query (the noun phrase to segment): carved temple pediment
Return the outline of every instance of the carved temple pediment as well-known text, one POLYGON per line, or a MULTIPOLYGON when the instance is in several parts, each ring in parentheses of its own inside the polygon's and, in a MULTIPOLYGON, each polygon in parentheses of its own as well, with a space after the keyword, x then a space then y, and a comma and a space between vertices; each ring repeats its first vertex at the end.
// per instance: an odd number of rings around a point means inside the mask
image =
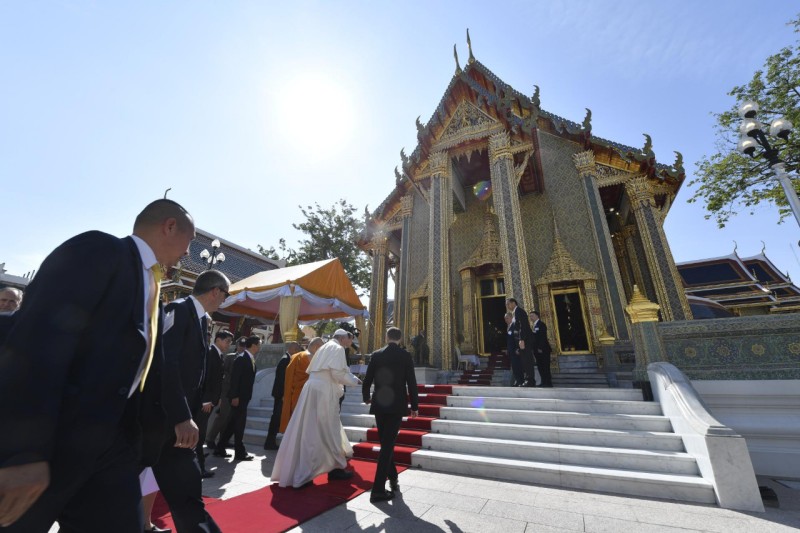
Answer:
POLYGON ((428 276, 422 284, 410 295, 410 299, 427 298, 429 295, 430 276, 428 276))
POLYGON ((553 251, 549 262, 542 276, 535 281, 536 286, 568 281, 589 280, 596 280, 597 276, 581 267, 574 259, 568 251, 561 240, 557 226, 554 221, 554 238, 553 251))
POLYGON ((483 138, 502 129, 503 125, 499 122, 467 100, 461 102, 445 125, 440 136, 434 140, 432 151, 444 150, 466 142, 483 138))
POLYGON ((502 257, 500 247, 500 241, 497 228, 497 217, 490 208, 487 208, 484 217, 483 234, 480 242, 470 257, 463 263, 459 267, 459 271, 472 268, 478 268, 485 265, 496 264, 502 264, 502 257))

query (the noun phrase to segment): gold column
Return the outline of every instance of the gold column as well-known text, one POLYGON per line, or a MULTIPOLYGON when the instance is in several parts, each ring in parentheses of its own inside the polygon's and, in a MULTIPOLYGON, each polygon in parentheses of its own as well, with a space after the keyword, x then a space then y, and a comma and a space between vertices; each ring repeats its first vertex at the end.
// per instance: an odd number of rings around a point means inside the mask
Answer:
POLYGON ((416 336, 421 330, 420 325, 420 298, 411 298, 411 327, 410 331, 404 333, 409 340, 416 336))
POLYGON ((632 271, 632 285, 637 285, 640 289, 646 293, 646 283, 641 268, 634 240, 637 236, 636 225, 628 225, 623 227, 621 233, 630 267, 632 271))
POLYGON ((493 135, 489 139, 490 172, 493 194, 494 209, 498 219, 499 225, 504 275, 507 296, 516 298, 527 311, 533 310, 533 294, 519 203, 518 180, 514 165, 509 133, 504 131, 493 135))
POLYGON ((430 209, 429 270, 430 279, 429 324, 428 336, 431 352, 431 361, 433 365, 448 370, 453 367, 453 334, 451 308, 449 230, 453 220, 453 212, 452 174, 450 158, 446 152, 434 152, 429 159, 429 167, 431 172, 430 193, 430 209))
POLYGON ((559 345, 553 336, 556 329, 554 323, 555 317, 554 317, 550 291, 549 284, 545 283, 539 283, 535 286, 539 304, 538 309, 540 314, 540 318, 548 327, 548 340, 553 350, 553 357, 551 357, 551 370, 557 373, 559 369, 558 365, 559 345))
POLYGON ((475 319, 474 308, 474 287, 475 279, 471 267, 461 271, 462 296, 463 330, 464 341, 461 347, 462 353, 468 354, 477 353, 476 346, 474 323, 475 319))
POLYGON ((417 333, 412 329, 408 331, 410 324, 410 292, 408 286, 410 263, 410 237, 411 217, 413 209, 413 196, 409 195, 404 196, 401 200, 401 205, 400 214, 402 218, 402 228, 400 254, 398 261, 398 271, 396 287, 395 314, 395 325, 403 331, 403 334, 410 338, 417 333))
POLYGON ((625 188, 630 200, 646 257, 648 267, 656 293, 656 297, 661 308, 662 318, 666 321, 691 319, 692 316, 679 274, 662 226, 663 220, 657 215, 652 184, 646 176, 637 176, 625 182, 625 188))
POLYGON ((372 284, 370 294, 370 315, 371 325, 367 349, 370 353, 383 345, 386 320, 387 277, 388 273, 387 266, 388 238, 384 233, 378 232, 373 238, 371 245, 373 256, 372 284))

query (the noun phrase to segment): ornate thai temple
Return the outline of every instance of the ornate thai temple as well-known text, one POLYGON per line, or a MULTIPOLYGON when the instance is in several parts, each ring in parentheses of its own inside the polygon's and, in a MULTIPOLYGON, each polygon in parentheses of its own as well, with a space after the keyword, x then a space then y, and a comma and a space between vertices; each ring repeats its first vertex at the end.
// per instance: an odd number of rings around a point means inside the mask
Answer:
MULTIPOLYGON (((516 91, 474 58, 470 46, 469 59, 462 70, 456 55, 456 70, 438 105, 424 124, 417 118, 417 147, 408 155, 401 149, 402 165, 395 170, 395 187, 370 217, 360 243, 373 260, 368 351, 382 345, 387 315, 387 301, 394 299, 394 323, 404 330, 408 339, 425 330, 433 367, 454 368, 455 353, 488 354, 505 348, 504 299, 512 296, 527 310, 538 309, 548 328, 555 355, 598 355, 601 346, 630 345, 631 332, 624 309, 636 284, 648 299, 659 304, 662 321, 690 319, 691 312, 662 224, 685 177, 680 153, 671 166, 657 162, 649 135, 642 149, 626 146, 593 135, 590 110, 580 125, 542 109, 538 86, 532 96, 516 91), (389 275, 394 281, 394 295, 387 294, 389 275)), ((553 357, 553 365, 557 370, 559 357, 553 357)))

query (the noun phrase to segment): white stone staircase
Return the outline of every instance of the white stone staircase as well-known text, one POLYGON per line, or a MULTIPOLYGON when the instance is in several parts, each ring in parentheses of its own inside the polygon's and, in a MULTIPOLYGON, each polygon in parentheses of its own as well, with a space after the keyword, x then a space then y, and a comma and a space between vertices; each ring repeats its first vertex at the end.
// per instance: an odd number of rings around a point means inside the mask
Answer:
MULTIPOLYGON (((673 432, 670 420, 662 414, 660 403, 643 402, 640 391, 627 389, 540 389, 468 386, 454 387, 430 432, 422 436, 422 447, 411 455, 412 466, 443 472, 596 491, 695 502, 716 503, 714 486, 700 475, 697 463, 686 451, 681 437, 673 432)), ((361 403, 360 391, 348 391, 342 411, 342 422, 352 443, 367 441, 366 431, 375 424, 367 406, 361 403)))

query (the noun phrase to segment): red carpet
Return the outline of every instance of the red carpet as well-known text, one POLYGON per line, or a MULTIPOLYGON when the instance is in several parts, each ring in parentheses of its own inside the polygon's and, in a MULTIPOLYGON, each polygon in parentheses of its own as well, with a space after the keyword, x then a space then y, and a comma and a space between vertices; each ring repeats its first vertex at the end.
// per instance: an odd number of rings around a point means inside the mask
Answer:
MULTIPOLYGON (((224 533, 269 533, 285 531, 361 494, 371 488, 377 463, 352 458, 349 462, 349 468, 354 471, 354 476, 348 481, 340 481, 328 482, 326 473, 314 479, 314 485, 303 489, 283 488, 273 485, 226 500, 204 498, 207 510, 224 533)), ((174 528, 167 506, 159 494, 153 512, 153 521, 158 527, 174 528)), ((401 466, 397 466, 399 473, 407 468, 401 466)))

